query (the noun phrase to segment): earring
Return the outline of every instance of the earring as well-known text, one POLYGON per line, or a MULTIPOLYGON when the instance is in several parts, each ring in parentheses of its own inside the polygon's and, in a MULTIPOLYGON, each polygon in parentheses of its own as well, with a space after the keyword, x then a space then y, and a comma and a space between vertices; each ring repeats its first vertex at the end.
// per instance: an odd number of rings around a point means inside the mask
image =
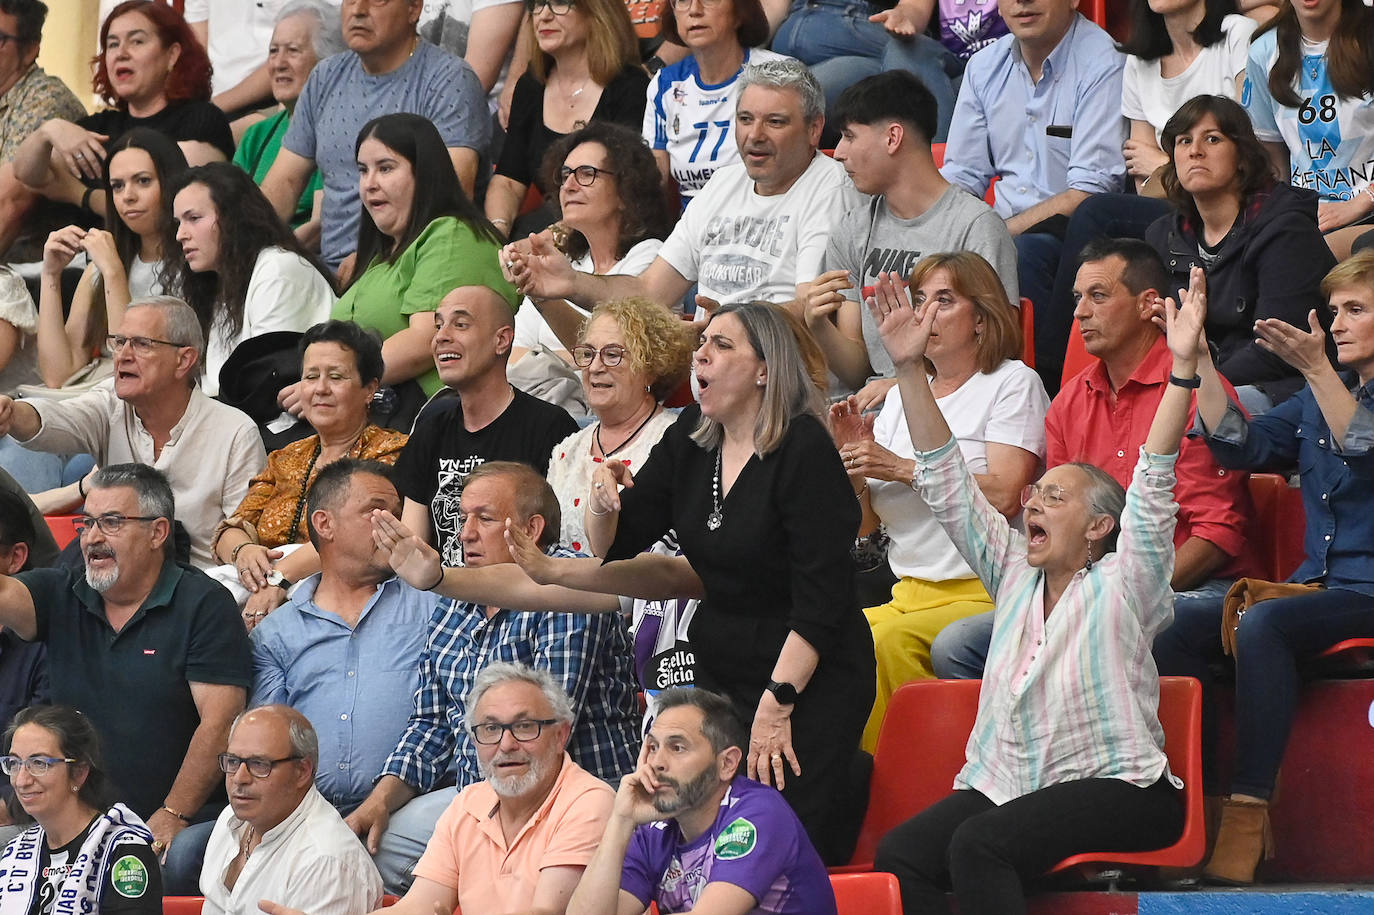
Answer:
POLYGON ((756 380, 756 386, 761 388, 765 386, 766 382, 764 378, 760 378, 756 380))
POLYGON ((1087 556, 1084 569, 1089 572, 1093 568, 1094 562, 1092 555, 1092 544, 1091 540, 1087 540, 1087 556))
POLYGON ((80 790, 80 786, 72 786, 71 789, 74 793, 79 791, 80 790))
POLYGON ((644 392, 648 394, 651 390, 651 386, 646 384, 644 387, 644 392))

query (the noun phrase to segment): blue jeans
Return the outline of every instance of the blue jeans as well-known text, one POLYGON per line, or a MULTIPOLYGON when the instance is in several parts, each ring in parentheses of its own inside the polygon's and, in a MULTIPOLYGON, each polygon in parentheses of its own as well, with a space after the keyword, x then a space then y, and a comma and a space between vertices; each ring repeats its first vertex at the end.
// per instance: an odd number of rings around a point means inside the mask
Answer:
POLYGON ((923 34, 908 40, 894 37, 880 24, 867 21, 871 11, 867 3, 842 0, 797 0, 773 41, 772 50, 794 57, 810 66, 825 92, 828 119, 842 91, 858 81, 886 70, 905 69, 916 75, 935 97, 938 109, 936 134, 930 142, 945 142, 956 99, 957 83, 963 72, 964 62, 939 42, 923 34))
POLYGON ((399 896, 406 893, 414 879, 413 869, 421 857, 432 835, 437 821, 457 795, 457 787, 448 787, 417 796, 391 815, 386 831, 383 835, 374 861, 382 877, 385 891, 399 896))
POLYGON ((1021 297, 1030 299, 1035 310, 1035 333, 1038 341, 1042 324, 1041 303, 1050 301, 1055 276, 1063 250, 1063 241, 1054 235, 1046 233, 1026 233, 1014 237, 1018 260, 1018 280, 1021 297))
POLYGON ((193 896, 201 895, 199 883, 207 846, 216 822, 212 819, 189 826, 176 835, 166 851, 166 859, 162 868, 164 895, 193 896))
MULTIPOLYGON (((1269 799, 1283 757, 1301 689, 1299 665, 1342 639, 1374 637, 1374 598, 1348 590, 1334 589, 1258 602, 1246 611, 1236 632, 1235 701, 1236 752, 1230 792, 1269 799)), ((1217 731, 1212 663, 1225 660, 1220 641, 1221 602, 1215 598, 1175 602, 1175 623, 1155 639, 1154 656, 1161 675, 1195 676, 1203 685, 1203 740, 1204 792, 1212 796, 1224 793, 1216 761, 1217 731)))

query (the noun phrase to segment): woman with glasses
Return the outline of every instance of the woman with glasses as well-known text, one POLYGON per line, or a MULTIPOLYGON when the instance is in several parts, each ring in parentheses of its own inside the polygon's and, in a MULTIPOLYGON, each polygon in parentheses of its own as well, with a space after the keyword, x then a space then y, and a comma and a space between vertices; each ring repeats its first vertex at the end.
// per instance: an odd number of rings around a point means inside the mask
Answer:
POLYGON ((12 785, 21 808, 35 823, 7 844, 0 858, 0 910, 3 915, 54 915, 59 912, 101 912, 158 915, 162 910, 162 878, 150 830, 125 804, 113 802, 113 789, 103 771, 98 735, 88 717, 68 706, 34 706, 18 712, 5 734, 6 755, 0 758, 0 767, 12 785))
MULTIPOLYGON (((423 392, 416 407, 441 387, 429 345, 434 333, 434 310, 441 299, 459 286, 488 286, 515 307, 518 296, 502 275, 498 260, 500 236, 463 191, 443 141, 433 123, 418 115, 398 112, 370 120, 359 133, 355 147, 362 204, 355 275, 332 311, 332 318, 353 321, 382 335, 385 368, 381 384, 395 388, 414 381, 423 392)), ((283 392, 283 405, 298 415, 304 406, 297 385, 283 392)))
MULTIPOLYGON (((605 275, 638 275, 654 260, 671 226, 671 217, 660 190, 660 178, 653 157, 637 134, 619 124, 593 123, 556 142, 550 149, 544 164, 547 185, 557 188, 558 220, 552 230, 555 242, 569 257, 575 269, 605 275)), ((511 361, 513 365, 531 349, 541 348, 571 362, 570 350, 576 343, 587 312, 563 299, 534 299, 526 297, 517 312, 511 361)))
POLYGON ((648 76, 640 65, 637 41, 624 0, 525 0, 529 12, 525 27, 527 40, 534 48, 528 69, 517 81, 512 98, 507 135, 485 198, 485 214, 503 234, 516 239, 545 227, 550 220, 547 208, 516 220, 530 185, 535 183, 547 197, 556 187, 540 181, 540 167, 552 142, 594 121, 607 121, 635 127, 642 121, 648 76))
MULTIPOLYGON (((982 494, 1002 516, 1013 521, 1021 514, 1020 494, 1039 469, 1045 455, 1045 417, 1049 401, 1038 375, 1018 359, 1023 345, 1017 316, 993 267, 976 253, 933 254, 917 264, 911 278, 912 299, 918 308, 929 302, 935 313, 931 342, 924 353, 924 366, 939 409, 950 426, 982 494)), ((897 579, 889 602, 864 610, 872 630, 877 661, 877 697, 864 734, 863 748, 873 751, 890 695, 906 681, 933 678, 930 645, 944 627, 965 617, 993 610, 992 599, 920 496, 912 490, 917 464, 904 419, 902 392, 895 386, 888 394, 877 417, 863 414, 853 396, 830 407, 830 428, 865 516, 859 534, 871 537, 881 525, 889 540, 887 560, 897 579)))
POLYGON ((1071 463, 1049 469, 1024 494, 1024 533, 1015 529, 984 495, 936 400, 924 362, 935 339, 941 305, 931 299, 912 307, 902 289, 881 281, 871 308, 895 367, 915 463, 913 486, 995 602, 993 634, 965 765, 955 780, 953 793, 887 834, 878 845, 874 868, 898 875, 905 912, 947 911, 950 886, 962 915, 1003 915, 1026 912, 1025 884, 1072 854, 1093 850, 1138 851, 1161 848, 1177 840, 1185 821, 1179 781, 1169 770, 1157 711, 1160 685, 1150 646, 1172 617, 1172 589, 1175 464, 1198 377, 1198 352, 1206 308, 1199 269, 1180 306, 1164 303, 1173 370, 1140 454, 1129 490, 1094 465, 1071 463))
POLYGON ((590 553, 581 500, 587 496, 595 469, 605 461, 617 460, 633 470, 641 466, 668 427, 676 421, 677 415, 664 409, 661 402, 687 378, 695 342, 690 326, 656 303, 646 299, 632 298, 602 303, 587 318, 571 357, 579 368, 588 405, 598 421, 569 436, 553 448, 547 477, 562 506, 561 542, 575 550, 590 553))
POLYGON ((648 105, 643 118, 643 136, 653 150, 668 191, 680 195, 684 208, 704 185, 715 169, 740 160, 734 136, 734 116, 739 94, 739 78, 747 65, 783 57, 764 48, 772 30, 760 0, 666 0, 672 15, 665 10, 662 27, 664 41, 686 48, 690 55, 657 71, 648 87, 648 105))

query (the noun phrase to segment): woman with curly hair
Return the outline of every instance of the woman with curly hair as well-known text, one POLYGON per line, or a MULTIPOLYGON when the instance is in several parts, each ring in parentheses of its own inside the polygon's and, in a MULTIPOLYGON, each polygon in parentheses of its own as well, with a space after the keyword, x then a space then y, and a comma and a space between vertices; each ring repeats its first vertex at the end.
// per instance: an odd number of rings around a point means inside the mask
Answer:
POLYGON ((240 342, 274 331, 303 331, 327 318, 336 298, 329 270, 294 237, 248 174, 230 163, 213 163, 186 171, 169 185, 170 215, 163 223, 165 271, 182 298, 197 312, 207 343, 203 389, 211 396, 218 394, 220 369, 240 342))
POLYGON ((584 324, 577 345, 572 348, 572 359, 580 369, 585 397, 598 421, 569 436, 553 448, 547 477, 562 505, 561 543, 583 552, 590 552, 580 500, 587 495, 596 466, 613 459, 637 470, 677 415, 664 409, 662 401, 686 379, 695 343, 690 326, 653 301, 635 296, 599 304, 584 324))
POLYGON ((101 186, 110 145, 131 128, 149 127, 178 142, 191 165, 230 159, 235 151, 232 135, 224 114, 210 103, 210 64, 205 51, 180 13, 167 4, 145 0, 128 0, 113 9, 100 30, 101 53, 94 58, 93 92, 110 107, 74 122, 59 119, 48 120, 29 136, 14 155, 15 174, 27 187, 51 199, 78 205, 97 214, 106 213, 105 189, 101 186))
MULTIPOLYGON (((660 190, 660 176, 652 153, 635 132, 615 124, 594 123, 567 136, 550 148, 544 164, 547 186, 557 188, 560 220, 551 231, 576 269, 603 274, 638 275, 654 260, 671 226, 671 218, 660 190)), ((529 350, 541 345, 571 362, 570 352, 576 343, 587 312, 561 299, 525 298, 517 313, 511 363, 515 362, 529 350)))

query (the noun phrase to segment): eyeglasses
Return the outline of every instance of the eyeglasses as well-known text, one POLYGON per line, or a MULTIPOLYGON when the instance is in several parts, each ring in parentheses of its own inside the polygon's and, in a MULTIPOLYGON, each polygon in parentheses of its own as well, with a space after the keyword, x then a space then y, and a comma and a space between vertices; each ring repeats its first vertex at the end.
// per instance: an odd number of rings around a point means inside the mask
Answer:
POLYGON ((488 722, 475 725, 470 729, 474 739, 480 745, 494 745, 501 741, 505 732, 508 731, 521 743, 535 740, 541 735, 543 726, 558 724, 558 719, 522 719, 508 724, 488 722))
POLYGON ((277 765, 287 762, 301 760, 303 756, 295 755, 273 760, 255 757, 251 758, 244 758, 230 754, 221 754, 217 757, 220 770, 226 774, 235 774, 241 765, 246 766, 251 776, 261 779, 269 777, 277 765))
POLYGON ((83 514, 76 517, 72 522, 78 536, 84 534, 94 527, 98 527, 105 535, 113 535, 119 532, 125 522, 129 521, 148 522, 159 520, 159 516, 129 516, 118 513, 108 513, 97 516, 83 514))
POLYGON ((40 777, 48 773, 53 766, 59 763, 73 764, 77 763, 77 759, 39 756, 33 756, 22 758, 12 755, 0 757, 0 768, 6 776, 13 776, 22 768, 27 770, 31 776, 40 777))
POLYGON ((131 345, 137 355, 146 356, 152 353, 155 345, 160 345, 180 348, 187 345, 175 342, 140 336, 127 336, 115 334, 107 334, 106 341, 112 352, 118 352, 127 344, 131 345))
POLYGON ((599 349, 587 344, 581 344, 573 348, 571 352, 575 365, 581 368, 589 367, 595 358, 599 355, 604 366, 608 368, 620 365, 626 354, 624 347, 616 344, 610 344, 599 349))
POLYGON ((1065 502, 1070 492, 1057 484, 1050 484, 1042 485, 1035 483, 1031 483, 1022 488, 1020 499, 1021 505, 1026 506, 1034 495, 1038 494, 1044 506, 1049 507, 1059 506, 1065 502))
POLYGON ((691 7, 694 2, 700 2, 704 9, 713 9, 717 8, 722 4, 723 0, 672 0, 672 7, 675 11, 682 12, 687 12, 691 7))
POLYGON ((561 16, 566 14, 576 5, 575 0, 524 0, 525 9, 532 15, 537 15, 547 6, 555 16, 561 16))
POLYGON ((565 184, 569 176, 574 176, 578 184, 585 187, 593 185, 600 175, 615 175, 615 172, 589 165, 582 165, 575 168, 564 166, 559 169, 559 185, 565 184))

